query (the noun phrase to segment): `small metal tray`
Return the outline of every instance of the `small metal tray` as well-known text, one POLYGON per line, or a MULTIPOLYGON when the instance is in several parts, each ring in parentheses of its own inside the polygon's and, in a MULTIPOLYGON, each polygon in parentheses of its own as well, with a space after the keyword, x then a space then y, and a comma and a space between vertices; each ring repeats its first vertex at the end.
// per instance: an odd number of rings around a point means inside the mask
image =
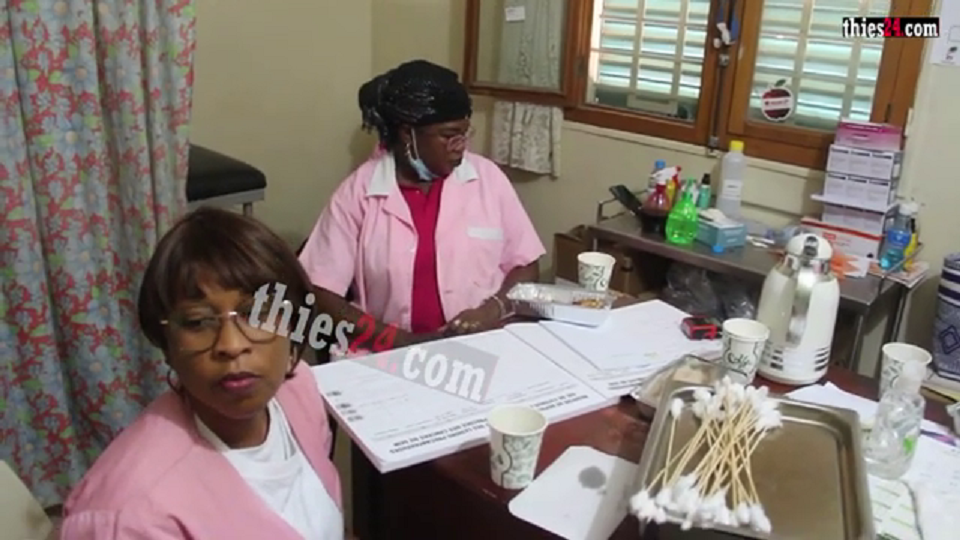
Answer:
POLYGON ((591 327, 599 326, 607 319, 616 297, 610 292, 593 291, 579 287, 533 283, 519 283, 510 290, 507 296, 514 304, 517 312, 522 315, 534 316, 591 327))
POLYGON ((698 385, 710 385, 728 376, 735 382, 741 383, 749 379, 746 374, 732 367, 720 364, 719 350, 714 358, 709 358, 688 354, 675 361, 670 363, 651 375, 631 391, 630 395, 637 403, 639 411, 644 418, 651 419, 655 417, 657 408, 662 398, 663 394, 681 384, 698 385))
MULTIPOLYGON (((780 402, 783 426, 768 435, 756 450, 752 458, 753 476, 759 496, 774 528, 769 536, 749 529, 716 526, 710 531, 701 531, 695 538, 742 538, 788 540, 874 540, 875 534, 867 477, 861 449, 861 428, 857 414, 852 411, 771 396, 780 402)), ((669 434, 670 403, 674 397, 691 404, 695 390, 705 386, 677 384, 664 393, 648 436, 638 470, 637 490, 643 489, 665 465, 669 434)), ((673 446, 675 450, 683 447, 696 431, 696 419, 687 406, 677 424, 673 446)), ((677 525, 660 525, 665 537, 675 537, 679 532, 677 525)))

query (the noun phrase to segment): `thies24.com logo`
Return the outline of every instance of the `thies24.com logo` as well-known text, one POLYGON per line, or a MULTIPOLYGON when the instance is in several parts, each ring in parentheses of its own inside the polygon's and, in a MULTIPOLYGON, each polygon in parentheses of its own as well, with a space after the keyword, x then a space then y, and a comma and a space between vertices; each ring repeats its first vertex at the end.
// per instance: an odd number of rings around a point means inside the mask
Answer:
POLYGON ((842 23, 842 37, 849 38, 934 38, 939 37, 940 27, 940 22, 938 17, 844 17, 842 23))

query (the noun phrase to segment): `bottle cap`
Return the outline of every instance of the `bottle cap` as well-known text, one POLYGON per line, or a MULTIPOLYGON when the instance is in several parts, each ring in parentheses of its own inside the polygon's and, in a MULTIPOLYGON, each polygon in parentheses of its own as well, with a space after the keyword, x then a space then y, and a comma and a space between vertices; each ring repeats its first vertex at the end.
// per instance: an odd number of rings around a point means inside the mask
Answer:
POLYGON ((711 177, 709 173, 703 175, 701 182, 702 185, 710 185, 711 179, 711 177))
POLYGON ((656 159, 654 168, 657 169, 662 169, 666 167, 666 164, 664 160, 657 160, 656 159))
POLYGON ((905 201, 900 204, 900 213, 904 215, 912 216, 916 216, 919 212, 919 204, 916 202, 911 200, 909 201, 905 201))
POLYGON ((744 142, 737 140, 732 140, 730 143, 730 151, 737 152, 743 152, 744 148, 744 142))

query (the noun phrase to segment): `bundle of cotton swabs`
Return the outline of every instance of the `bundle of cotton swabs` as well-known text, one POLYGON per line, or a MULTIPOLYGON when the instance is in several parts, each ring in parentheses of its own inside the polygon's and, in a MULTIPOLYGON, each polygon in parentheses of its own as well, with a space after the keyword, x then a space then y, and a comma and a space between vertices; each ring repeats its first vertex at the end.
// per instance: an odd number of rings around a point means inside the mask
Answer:
POLYGON ((750 527, 759 532, 770 534, 772 526, 759 499, 752 474, 751 456, 766 435, 783 424, 776 400, 768 397, 768 389, 749 387, 734 383, 727 377, 713 385, 712 393, 708 388, 697 389, 689 407, 700 423, 693 437, 674 455, 673 448, 676 425, 687 405, 679 398, 672 399, 669 417, 670 427, 665 466, 648 486, 630 499, 631 510, 640 520, 661 523, 671 520, 682 522, 681 529, 688 530, 694 526, 706 528, 716 525, 735 527, 750 527))

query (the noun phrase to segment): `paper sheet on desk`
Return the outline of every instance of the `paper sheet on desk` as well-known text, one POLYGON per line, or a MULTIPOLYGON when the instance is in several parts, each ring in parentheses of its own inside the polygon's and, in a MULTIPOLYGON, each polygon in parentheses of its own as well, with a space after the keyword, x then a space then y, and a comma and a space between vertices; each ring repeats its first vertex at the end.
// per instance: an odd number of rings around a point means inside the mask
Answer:
MULTIPOLYGON (((915 457, 910 469, 904 477, 904 481, 921 486, 927 491, 928 495, 936 500, 941 508, 951 509, 955 512, 960 506, 960 449, 928 437, 921 437, 918 443, 915 457)), ((891 481, 868 476, 874 519, 877 532, 897 540, 922 540, 917 525, 917 516, 913 498, 906 484, 902 481, 891 481)))
MULTIPOLYGON (((849 409, 858 413, 862 427, 866 429, 872 426, 874 417, 878 406, 877 402, 845 391, 830 382, 822 385, 812 385, 791 392, 786 395, 794 399, 825 405, 849 409)), ((945 427, 925 419, 922 425, 922 429, 933 434, 950 435, 950 431, 945 427)))
POLYGON ((498 404, 526 404, 541 410, 552 423, 592 411, 613 403, 504 329, 490 332, 438 341, 417 348, 423 355, 408 359, 409 348, 313 367, 320 391, 337 420, 381 472, 387 472, 447 455, 485 442, 490 435, 485 416, 498 404), (484 358, 493 357, 496 362, 479 371, 461 354, 463 348, 484 358), (478 376, 484 389, 477 400, 468 399, 464 381, 472 388, 478 376))
POLYGON ((554 334, 537 322, 509 324, 505 329, 519 338, 577 378, 586 383, 606 398, 618 398, 629 394, 637 385, 655 372, 660 366, 646 364, 603 370, 599 369, 563 342, 554 334))
POLYGON ((700 351, 720 350, 720 341, 694 341, 687 338, 681 330, 681 321, 690 315, 659 300, 653 300, 612 310, 608 319, 604 324, 596 328, 583 327, 554 321, 542 321, 541 324, 569 347, 601 371, 647 367, 657 368, 684 355, 700 351))
POLYGON ((632 495, 637 466, 620 458, 603 453, 588 447, 576 446, 569 448, 530 485, 510 502, 509 509, 513 515, 568 540, 607 540, 627 515, 628 500, 632 495))

